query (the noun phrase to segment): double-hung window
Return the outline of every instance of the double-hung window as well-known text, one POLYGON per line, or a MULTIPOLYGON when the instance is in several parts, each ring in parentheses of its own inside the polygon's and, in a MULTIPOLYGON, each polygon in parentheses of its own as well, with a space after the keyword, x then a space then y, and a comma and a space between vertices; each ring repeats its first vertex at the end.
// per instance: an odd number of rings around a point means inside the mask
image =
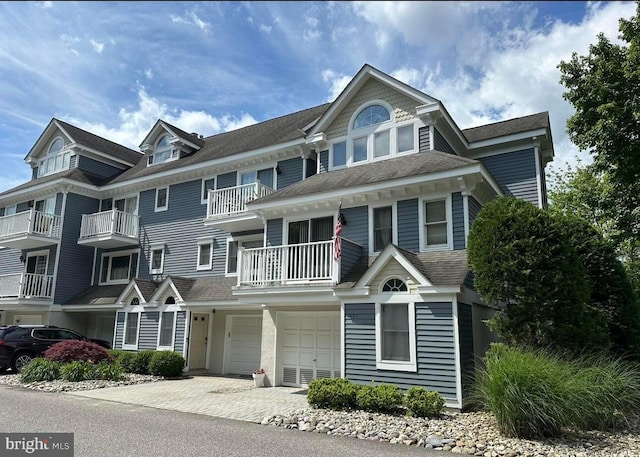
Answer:
POLYGON ((168 208, 168 203, 169 187, 161 188, 156 189, 155 208, 155 212, 162 211, 166 211, 168 208))
POLYGON ((396 223, 397 219, 396 212, 396 204, 394 203, 388 206, 370 207, 369 212, 369 224, 370 252, 381 252, 388 244, 397 243, 397 232, 396 223))
POLYGON ((237 274, 238 264, 238 249, 241 247, 245 249, 262 248, 264 244, 262 239, 256 240, 239 240, 227 239, 227 251, 226 274, 229 275, 233 275, 237 274))
POLYGON ((127 284, 131 278, 137 276, 138 258, 138 251, 127 251, 125 252, 118 252, 106 253, 102 256, 100 280, 100 284, 127 284))
POLYGON ((160 322, 160 326, 158 344, 159 348, 173 349, 174 335, 175 312, 171 311, 161 312, 160 322))
POLYGON ((448 246, 449 242, 449 227, 447 205, 447 199, 442 199, 424 202, 424 236, 423 236, 425 248, 448 246))
POLYGON ((209 238, 198 240, 198 251, 197 270, 209 270, 212 268, 213 246, 213 240, 209 238))
POLYGON ((150 272, 153 274, 161 274, 163 271, 164 262, 165 246, 163 245, 157 245, 155 246, 151 246, 150 257, 150 272))
POLYGON ((123 345, 123 349, 132 349, 136 350, 138 345, 138 332, 140 317, 140 313, 134 312, 126 313, 125 319, 125 323, 123 345))

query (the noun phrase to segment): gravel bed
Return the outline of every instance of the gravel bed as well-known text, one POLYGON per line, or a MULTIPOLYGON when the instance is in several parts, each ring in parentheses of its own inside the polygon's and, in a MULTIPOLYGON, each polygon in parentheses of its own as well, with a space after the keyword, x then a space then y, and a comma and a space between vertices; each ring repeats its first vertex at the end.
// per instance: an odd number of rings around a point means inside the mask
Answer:
POLYGON ((132 374, 125 374, 125 378, 120 381, 92 380, 76 382, 69 382, 61 380, 36 382, 32 383, 21 383, 18 374, 5 374, 0 376, 0 385, 4 385, 36 390, 51 392, 64 392, 88 390, 137 384, 162 381, 166 378, 156 376, 132 374))
POLYGON ((596 431, 578 432, 567 431, 563 437, 545 440, 528 440, 504 437, 500 435, 493 415, 480 412, 447 412, 437 419, 428 419, 372 413, 361 411, 338 411, 319 409, 306 409, 290 415, 265 417, 261 424, 331 435, 340 435, 363 439, 415 446, 461 454, 488 457, 640 457, 640 420, 634 419, 626 427, 615 432, 605 433, 596 431))

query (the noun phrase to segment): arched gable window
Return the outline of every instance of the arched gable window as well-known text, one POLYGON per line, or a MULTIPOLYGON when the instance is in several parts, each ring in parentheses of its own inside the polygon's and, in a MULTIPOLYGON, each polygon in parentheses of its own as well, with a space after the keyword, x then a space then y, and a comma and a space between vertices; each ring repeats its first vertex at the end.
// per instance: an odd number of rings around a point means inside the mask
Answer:
POLYGON ((178 150, 174 148, 170 141, 170 135, 164 134, 158 141, 155 146, 153 155, 148 157, 148 165, 163 163, 168 161, 178 159, 178 150))
POLYGON ((391 278, 382 285, 381 292, 408 292, 408 288, 406 283, 402 279, 396 278, 391 278))
POLYGON ((69 169, 71 153, 69 150, 63 153, 64 145, 64 140, 60 137, 56 137, 50 145, 46 153, 46 157, 44 154, 38 164, 38 177, 39 177, 55 173, 69 169))
POLYGON ((59 153, 62 151, 64 144, 62 138, 58 137, 51 144, 48 151, 48 155, 54 155, 59 153))
POLYGON ((353 129, 355 129, 367 127, 382 123, 390 120, 391 116, 388 110, 384 106, 376 104, 377 105, 371 105, 365 108, 358 114, 353 123, 353 129))
POLYGON ((172 296, 166 297, 165 304, 175 304, 175 298, 172 296))

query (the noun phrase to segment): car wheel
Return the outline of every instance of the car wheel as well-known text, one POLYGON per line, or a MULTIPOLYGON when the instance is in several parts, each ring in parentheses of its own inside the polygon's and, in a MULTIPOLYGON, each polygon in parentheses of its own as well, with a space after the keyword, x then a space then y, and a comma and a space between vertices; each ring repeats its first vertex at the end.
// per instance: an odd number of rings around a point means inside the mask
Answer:
POLYGON ((22 370, 33 358, 31 354, 24 352, 17 354, 13 359, 11 363, 11 367, 14 373, 20 373, 22 370))

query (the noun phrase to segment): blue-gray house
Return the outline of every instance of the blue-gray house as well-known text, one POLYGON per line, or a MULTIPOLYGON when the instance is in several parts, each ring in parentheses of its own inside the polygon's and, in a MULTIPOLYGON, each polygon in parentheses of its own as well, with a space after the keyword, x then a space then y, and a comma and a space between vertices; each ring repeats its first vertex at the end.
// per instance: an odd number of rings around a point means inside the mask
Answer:
POLYGON ((497 196, 510 195, 546 207, 545 166, 555 155, 547 112, 461 130, 440 101, 365 64, 335 101, 206 138, 159 120, 141 142, 139 153, 54 119, 25 158, 34 170, 32 180, 0 195, 0 323, 33 322, 71 326, 93 337, 109 337, 117 349, 170 349, 185 355, 188 369, 243 375, 264 367, 269 385, 303 386, 314 378, 344 376, 355 382, 391 382, 405 388, 417 385, 440 391, 451 408, 464 406, 466 377, 493 337, 483 322, 495 311, 476 294, 467 264, 466 245, 470 226, 484 204, 497 196))

